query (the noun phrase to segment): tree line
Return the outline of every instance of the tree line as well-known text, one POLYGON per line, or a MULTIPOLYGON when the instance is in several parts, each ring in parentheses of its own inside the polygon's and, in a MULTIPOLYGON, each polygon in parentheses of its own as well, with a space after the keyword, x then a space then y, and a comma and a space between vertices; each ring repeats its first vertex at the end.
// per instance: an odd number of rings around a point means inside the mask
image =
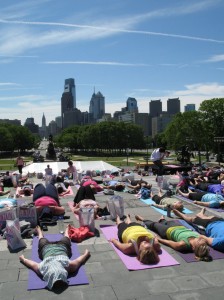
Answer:
MULTIPOLYGON (((53 137, 53 141, 56 146, 62 148, 69 148, 72 152, 81 151, 96 152, 97 154, 106 153, 110 155, 118 155, 126 153, 128 148, 131 154, 133 149, 143 149, 164 146, 172 150, 178 150, 184 145, 188 145, 191 150, 212 151, 216 153, 220 150, 224 153, 224 143, 214 143, 214 137, 224 137, 224 98, 215 98, 213 99, 205 100, 201 103, 198 111, 193 111, 176 114, 163 132, 156 135, 153 140, 152 137, 145 137, 141 126, 129 123, 108 121, 94 124, 81 126, 77 125, 65 129, 58 135, 53 137)), ((0 134, 1 140, 0 147, 0 151, 23 151, 27 149, 37 148, 40 138, 30 132, 26 127, 2 123, 0 126, 0 134)))

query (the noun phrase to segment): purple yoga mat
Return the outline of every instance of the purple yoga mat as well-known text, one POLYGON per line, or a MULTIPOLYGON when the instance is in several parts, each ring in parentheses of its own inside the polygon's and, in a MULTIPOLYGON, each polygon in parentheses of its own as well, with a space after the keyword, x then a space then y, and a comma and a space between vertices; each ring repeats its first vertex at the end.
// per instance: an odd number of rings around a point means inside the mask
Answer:
MULTIPOLYGON (((195 257, 194 253, 184 253, 178 252, 178 253, 185 261, 189 263, 190 262, 196 262, 198 261, 195 257)), ((218 251, 210 247, 210 254, 213 259, 213 260, 222 259, 224 258, 224 253, 218 251)), ((193 227, 184 220, 176 220, 176 222, 194 231, 196 231, 193 227)))
MULTIPOLYGON (((121 259, 124 264, 127 268, 129 270, 139 270, 146 269, 163 267, 168 266, 179 265, 179 264, 168 252, 163 249, 162 248, 162 253, 159 255, 160 259, 159 263, 151 265, 145 265, 138 261, 136 257, 130 256, 124 254, 111 243, 111 244, 118 255, 121 259)), ((109 240, 112 238, 118 238, 117 235, 117 228, 118 227, 114 226, 101 225, 100 228, 107 240, 109 240)))
MULTIPOLYGON (((42 289, 46 288, 47 284, 47 283, 40 278, 34 271, 30 270, 29 269, 28 286, 27 290, 35 290, 42 289)), ((89 282, 83 266, 81 266, 78 271, 76 275, 69 277, 68 278, 68 285, 78 285, 89 284, 89 282)), ((42 261, 39 259, 38 252, 38 239, 36 236, 33 240, 32 252, 31 259, 37 262, 38 262, 42 261)), ((62 235, 60 234, 47 234, 43 236, 45 237, 50 241, 56 241, 61 239, 62 235)), ((71 260, 75 259, 76 258, 80 255, 77 245, 74 243, 72 243, 72 255, 71 260)))

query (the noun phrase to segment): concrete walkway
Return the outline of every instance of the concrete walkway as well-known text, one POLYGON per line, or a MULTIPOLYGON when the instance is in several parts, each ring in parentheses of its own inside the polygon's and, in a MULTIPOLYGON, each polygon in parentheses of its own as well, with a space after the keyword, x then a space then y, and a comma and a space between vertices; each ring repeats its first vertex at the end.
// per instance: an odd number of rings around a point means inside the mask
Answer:
MULTIPOLYGON (((27 248, 19 253, 10 253, 5 240, 0 240, 0 299, 5 300, 31 300, 54 299, 73 300, 71 299, 94 300, 147 300, 188 300, 192 299, 199 300, 219 300, 223 299, 224 284, 224 260, 215 260, 209 263, 205 262, 187 263, 172 249, 163 246, 181 265, 137 271, 128 271, 118 256, 104 236, 100 233, 99 237, 95 237, 87 240, 77 245, 81 253, 87 248, 91 251, 91 258, 86 262, 85 268, 89 281, 89 285, 75 286, 70 286, 61 294, 57 294, 47 290, 27 291, 28 270, 19 262, 19 257, 23 252, 28 259, 31 255, 32 239, 26 239, 27 248)), ((157 212, 142 202, 136 199, 135 195, 127 193, 118 193, 124 198, 125 204, 125 214, 130 213, 133 219, 136 213, 153 220, 157 220, 160 216, 157 212)), ((60 199, 62 204, 66 210, 66 215, 71 217, 64 223, 70 223, 78 227, 78 222, 69 209, 67 202, 73 200, 74 196, 60 199)), ((109 196, 101 195, 96 195, 97 201, 102 205, 106 204, 106 201, 109 196)), ((154 176, 144 178, 153 184, 153 189, 156 190, 157 188, 154 176)), ((111 221, 102 221, 96 221, 96 227, 100 231, 99 224, 115 224, 111 221)), ((48 227, 48 233, 58 233, 58 226, 48 227)), ((186 207, 198 213, 200 208, 187 203, 186 207)), ((35 178, 34 183, 41 182, 35 178)))

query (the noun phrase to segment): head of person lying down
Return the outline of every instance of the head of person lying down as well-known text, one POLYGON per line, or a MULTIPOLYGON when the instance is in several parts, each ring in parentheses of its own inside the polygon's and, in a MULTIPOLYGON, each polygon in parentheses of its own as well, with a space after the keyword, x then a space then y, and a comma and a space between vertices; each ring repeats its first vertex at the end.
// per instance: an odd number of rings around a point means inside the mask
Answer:
POLYGON ((24 187, 23 192, 24 196, 31 196, 31 192, 32 194, 31 189, 30 187, 29 187, 24 187))

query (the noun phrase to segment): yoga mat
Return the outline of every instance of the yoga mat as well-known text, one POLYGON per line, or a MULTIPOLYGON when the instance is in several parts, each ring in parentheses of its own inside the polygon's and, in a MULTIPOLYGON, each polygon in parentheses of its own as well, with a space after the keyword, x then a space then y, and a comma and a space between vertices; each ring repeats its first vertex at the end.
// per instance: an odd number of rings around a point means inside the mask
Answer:
MULTIPOLYGON (((175 195, 175 197, 179 199, 187 202, 192 204, 193 202, 193 201, 181 195, 175 195)), ((218 212, 224 212, 224 209, 220 208, 212 208, 209 207, 207 208, 215 211, 218 212)), ((203 208, 205 206, 196 205, 199 207, 203 208)))
MULTIPOLYGON (((161 214, 165 216, 167 215, 167 211, 164 210, 153 206, 151 206, 153 209, 157 211, 161 214)), ((156 204, 155 203, 153 200, 149 199, 139 199, 143 202, 148 205, 152 204, 156 204)), ((183 211, 184 214, 189 214, 193 213, 192 211, 186 208, 184 208, 183 211)), ((172 212, 171 215, 172 217, 176 217, 175 216, 172 212)))
MULTIPOLYGON (((187 253, 177 252, 185 261, 189 263, 192 262, 198 262, 198 261, 195 257, 194 253, 187 253)), ((224 258, 224 253, 216 250, 210 247, 210 255, 212 256, 213 260, 222 259, 224 258)), ((192 230, 192 231, 196 231, 193 227, 184 220, 176 220, 176 222, 192 230)))
MULTIPOLYGON (((163 267, 168 266, 179 265, 179 264, 168 252, 161 248, 162 252, 159 256, 161 258, 160 259, 159 263, 151 265, 145 265, 138 261, 136 257, 134 256, 129 256, 124 254, 111 243, 112 246, 128 270, 139 270, 155 268, 163 267)), ((100 228, 107 240, 109 240, 112 238, 118 238, 117 235, 117 226, 113 226, 101 225, 100 228)))
MULTIPOLYGON (((40 278, 34 271, 30 270, 29 269, 28 286, 27 290, 35 290, 42 289, 46 288, 47 284, 47 283, 40 278)), ((78 285, 89 284, 89 282, 83 266, 82 265, 79 269, 77 274, 73 276, 68 276, 68 285, 78 285)), ((31 259, 37 262, 38 262, 42 261, 39 259, 38 252, 38 237, 34 237, 33 242, 31 259)), ((80 254, 77 245, 74 243, 72 243, 72 255, 71 260, 73 260, 79 256, 80 254)), ((50 240, 48 241, 53 241, 60 240, 62 236, 61 234, 47 234, 43 236, 50 240)))
POLYGON ((63 196, 62 197, 59 193, 59 197, 64 198, 64 197, 74 195, 73 192, 72 188, 70 187, 72 186, 68 186, 69 193, 68 193, 63 196))

